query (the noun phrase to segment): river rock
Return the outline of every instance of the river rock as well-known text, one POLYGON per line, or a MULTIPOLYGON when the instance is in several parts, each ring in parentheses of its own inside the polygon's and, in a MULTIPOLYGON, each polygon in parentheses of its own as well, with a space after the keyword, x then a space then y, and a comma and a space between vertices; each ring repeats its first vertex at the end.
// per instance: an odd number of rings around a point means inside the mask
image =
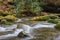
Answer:
POLYGON ((22 32, 21 31, 18 35, 18 37, 22 38, 21 37, 23 38, 26 37, 30 36, 26 34, 25 34, 22 32))

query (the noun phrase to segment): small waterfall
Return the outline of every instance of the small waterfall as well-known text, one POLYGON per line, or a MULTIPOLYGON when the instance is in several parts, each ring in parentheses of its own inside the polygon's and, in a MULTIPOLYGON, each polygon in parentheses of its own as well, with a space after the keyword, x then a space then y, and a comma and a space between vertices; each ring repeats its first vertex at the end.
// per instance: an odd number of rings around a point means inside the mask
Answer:
POLYGON ((23 32, 29 34, 32 29, 32 27, 28 25, 24 24, 20 24, 20 29, 23 29, 23 32))
POLYGON ((21 29, 16 29, 16 31, 14 33, 10 34, 8 34, 0 36, 0 39, 6 39, 10 38, 15 37, 22 31, 24 30, 21 29))
POLYGON ((36 24, 33 25, 35 26, 31 26, 26 24, 20 24, 19 26, 22 30, 23 28, 23 32, 31 37, 23 38, 23 40, 28 40, 33 38, 33 32, 32 34, 33 30, 41 28, 54 28, 55 24, 49 23, 44 24, 38 23, 36 24))
POLYGON ((17 29, 17 24, 11 25, 9 27, 8 25, 5 25, 6 27, 0 27, 0 39, 7 39, 7 38, 17 37, 19 33, 23 31, 23 29, 17 29), (1 35, 1 33, 5 35, 1 35), (9 32, 9 33, 8 32, 9 32), (4 34, 5 33, 5 34, 4 34))

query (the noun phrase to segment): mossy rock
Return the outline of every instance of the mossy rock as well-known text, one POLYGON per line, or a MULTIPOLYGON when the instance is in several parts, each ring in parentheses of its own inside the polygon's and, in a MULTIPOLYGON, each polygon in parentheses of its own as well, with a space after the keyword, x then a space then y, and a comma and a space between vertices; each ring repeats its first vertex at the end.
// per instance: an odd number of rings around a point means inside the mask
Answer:
POLYGON ((4 19, 4 17, 2 16, 0 16, 0 20, 4 19))
POLYGON ((2 20, 1 21, 0 23, 3 24, 4 24, 8 21, 4 19, 2 20))
POLYGON ((34 21, 45 21, 49 20, 49 17, 47 16, 41 16, 39 17, 35 17, 31 19, 34 21))
POLYGON ((2 12, 0 12, 0 16, 5 16, 7 15, 2 12))
POLYGON ((4 24, 9 25, 14 24, 15 21, 19 19, 18 18, 12 15, 6 15, 8 16, 3 17, 5 16, 0 16, 0 24, 4 24))
POLYGON ((10 22, 13 22, 17 20, 19 18, 16 18, 16 17, 12 15, 7 15, 9 16, 5 16, 5 19, 10 22))
POLYGON ((55 27, 56 29, 60 30, 60 23, 57 23, 55 27))
POLYGON ((9 13, 3 12, 0 11, 0 16, 5 16, 9 15, 9 13))
POLYGON ((39 17, 39 21, 45 21, 49 19, 49 17, 48 16, 44 16, 40 18, 39 17))
POLYGON ((58 23, 58 21, 54 19, 50 19, 52 20, 48 20, 48 22, 56 24, 58 23))
POLYGON ((57 19, 58 17, 59 16, 52 15, 48 16, 51 18, 49 19, 57 19))
POLYGON ((18 37, 22 38, 20 37, 24 38, 22 37, 28 37, 28 35, 23 33, 24 32, 20 32, 18 35, 18 37))

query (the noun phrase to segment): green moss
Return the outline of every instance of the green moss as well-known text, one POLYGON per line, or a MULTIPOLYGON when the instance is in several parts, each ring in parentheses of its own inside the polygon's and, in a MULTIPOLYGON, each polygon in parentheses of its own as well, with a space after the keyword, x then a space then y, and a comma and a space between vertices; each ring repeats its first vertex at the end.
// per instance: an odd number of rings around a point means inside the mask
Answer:
POLYGON ((50 15, 50 17, 49 15, 50 19, 55 19, 59 17, 55 15, 50 15))
POLYGON ((8 14, 4 12, 0 12, 0 16, 7 16, 8 14))
POLYGON ((19 18, 16 18, 16 17, 12 15, 9 15, 5 17, 6 20, 10 22, 13 22, 17 20, 19 18))
POLYGON ((40 21, 46 21, 48 19, 46 18, 40 18, 36 20, 40 21))
POLYGON ((48 22, 56 24, 59 22, 57 20, 51 19, 52 20, 48 20, 48 22))
POLYGON ((43 16, 45 17, 42 17, 45 21, 49 19, 49 17, 47 16, 43 16))
POLYGON ((3 17, 5 16, 0 16, 0 24, 4 24, 9 25, 13 24, 17 19, 18 21, 18 18, 12 15, 8 15, 8 16, 3 17))
POLYGON ((45 21, 49 19, 49 17, 47 16, 42 16, 40 17, 35 19, 35 21, 45 21))
POLYGON ((8 21, 4 19, 2 20, 1 21, 0 23, 3 24, 4 24, 8 21))
POLYGON ((55 27, 56 29, 60 30, 60 23, 57 23, 55 27))

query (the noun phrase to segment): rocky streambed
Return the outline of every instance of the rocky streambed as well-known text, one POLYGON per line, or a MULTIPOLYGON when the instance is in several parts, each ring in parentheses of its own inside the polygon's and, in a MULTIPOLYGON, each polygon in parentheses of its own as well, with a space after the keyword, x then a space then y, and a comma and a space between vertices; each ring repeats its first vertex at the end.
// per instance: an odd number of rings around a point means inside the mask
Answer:
POLYGON ((36 21, 38 22, 32 21, 26 21, 28 22, 19 23, 19 27, 17 28, 21 29, 25 29, 23 30, 25 34, 26 33, 30 36, 24 37, 18 37, 10 39, 8 40, 60 40, 60 31, 59 31, 54 28, 55 24, 44 22, 40 22, 36 21))
MULTIPOLYGON (((19 23, 10 26, 6 26, 6 27, 0 27, 0 40, 60 40, 60 31, 57 30, 54 28, 55 24, 49 23, 45 21, 24 21, 24 22, 20 22, 18 21, 19 23), (22 33, 22 32, 24 32, 22 33), (23 34, 24 33, 24 34, 23 34)), ((21 21, 21 20, 20 20, 21 21)))

